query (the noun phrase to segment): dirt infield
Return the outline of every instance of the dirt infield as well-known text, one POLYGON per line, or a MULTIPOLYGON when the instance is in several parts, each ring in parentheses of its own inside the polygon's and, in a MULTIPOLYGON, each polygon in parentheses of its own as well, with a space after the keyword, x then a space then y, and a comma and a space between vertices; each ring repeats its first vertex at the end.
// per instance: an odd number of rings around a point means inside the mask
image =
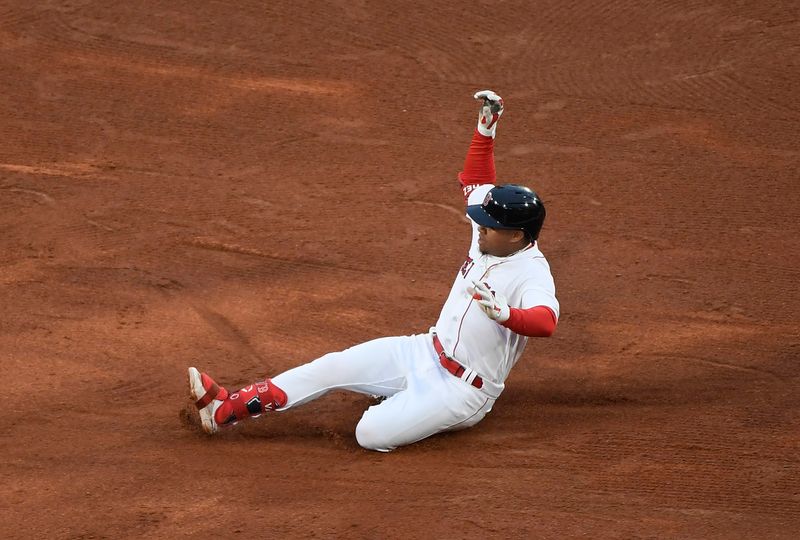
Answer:
POLYGON ((796 2, 427 2, 215 2, 73 2, 0 2, 0 363, 3 375, 0 479, 0 538, 199 538, 238 533, 243 538, 795 538, 800 525, 800 271, 800 26, 796 2), (338 392, 286 414, 272 415, 216 438, 204 437, 186 416, 185 368, 194 363, 228 385, 243 384, 370 338, 426 331, 436 318, 466 251, 468 234, 455 175, 462 164, 477 110, 470 93, 490 86, 508 103, 496 144, 500 180, 527 183, 543 195, 549 212, 540 246, 551 261, 563 314, 555 337, 531 342, 491 415, 471 431, 439 436, 387 455, 362 451, 352 435, 367 398, 338 392))

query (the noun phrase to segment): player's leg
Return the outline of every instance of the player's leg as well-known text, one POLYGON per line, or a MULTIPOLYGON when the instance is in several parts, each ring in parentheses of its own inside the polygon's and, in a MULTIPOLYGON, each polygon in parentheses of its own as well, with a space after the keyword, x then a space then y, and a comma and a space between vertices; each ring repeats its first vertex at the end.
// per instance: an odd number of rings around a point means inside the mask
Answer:
POLYGON ((249 417, 255 417, 272 410, 285 410, 310 401, 334 389, 344 389, 363 393, 390 396, 406 387, 405 376, 409 369, 409 343, 412 337, 393 337, 379 339, 358 345, 340 352, 327 354, 312 362, 287 371, 273 378, 257 382, 232 393, 216 385, 212 379, 193 368, 189 369, 190 388, 199 410, 203 428, 211 434, 220 426, 229 425, 249 417))
POLYGON ((401 446, 413 443, 440 432, 470 427, 480 421, 491 409, 494 399, 442 369, 428 350, 424 348, 416 369, 407 376, 407 388, 395 394, 380 404, 370 407, 364 414, 356 428, 356 439, 363 448, 387 452, 401 446))
POLYGON ((342 389, 362 393, 389 397, 406 387, 406 376, 412 367, 412 359, 409 353, 413 348, 414 336, 382 338, 363 343, 339 352, 329 353, 311 362, 289 370, 273 378, 273 381, 287 392, 288 400, 282 411, 309 402, 334 389, 342 389))
MULTIPOLYGON (((410 382, 408 388, 398 393, 379 404, 371 407, 365 412, 356 428, 356 437, 359 445, 367 449, 388 452, 398 447, 414 443, 437 433, 470 427, 478 423, 489 411, 493 404, 493 399, 477 391, 466 388, 466 383, 453 377, 449 382, 439 385, 424 384, 420 386, 410 382)), ((453 376, 445 372, 442 376, 453 376)))

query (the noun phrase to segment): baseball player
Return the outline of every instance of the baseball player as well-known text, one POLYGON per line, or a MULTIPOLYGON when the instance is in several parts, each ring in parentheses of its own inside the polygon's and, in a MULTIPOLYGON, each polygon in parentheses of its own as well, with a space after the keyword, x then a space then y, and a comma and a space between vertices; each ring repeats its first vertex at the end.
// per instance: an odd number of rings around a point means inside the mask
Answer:
POLYGON ((537 194, 526 187, 512 184, 494 186, 496 178, 493 150, 498 121, 505 110, 502 98, 488 89, 473 96, 481 102, 478 120, 462 171, 458 176, 472 227, 472 239, 467 258, 455 276, 455 280, 435 326, 424 334, 376 339, 339 352, 327 354, 311 362, 231 393, 194 367, 188 369, 190 393, 199 412, 202 428, 210 434, 250 417, 256 417, 268 411, 285 411, 309 402, 336 388, 387 398, 366 410, 354 431, 358 444, 367 449, 387 452, 440 432, 468 428, 484 418, 504 389, 504 382, 531 337, 550 337, 554 331, 560 311, 549 266, 538 246, 538 237, 545 218, 545 207, 537 194))

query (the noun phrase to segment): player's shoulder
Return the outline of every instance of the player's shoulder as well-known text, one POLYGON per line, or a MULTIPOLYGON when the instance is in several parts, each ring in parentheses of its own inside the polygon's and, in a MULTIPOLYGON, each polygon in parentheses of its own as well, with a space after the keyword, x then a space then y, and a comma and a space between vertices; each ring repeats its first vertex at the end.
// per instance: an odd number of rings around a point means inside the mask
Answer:
POLYGON ((533 245, 521 254, 520 261, 525 269, 523 273, 529 276, 551 276, 551 272, 549 264, 544 254, 539 248, 538 243, 533 245))
POLYGON ((521 257, 523 260, 531 264, 547 264, 547 260, 544 254, 541 250, 538 242, 535 242, 522 252, 523 257, 521 257))

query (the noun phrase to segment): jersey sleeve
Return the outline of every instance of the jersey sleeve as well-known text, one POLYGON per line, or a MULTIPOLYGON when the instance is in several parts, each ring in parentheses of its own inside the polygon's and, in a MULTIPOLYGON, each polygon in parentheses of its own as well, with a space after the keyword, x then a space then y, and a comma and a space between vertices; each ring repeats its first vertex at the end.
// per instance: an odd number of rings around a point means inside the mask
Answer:
POLYGON ((534 263, 520 285, 519 303, 515 307, 522 309, 528 309, 539 306, 543 306, 549 308, 552 312, 557 320, 560 315, 560 306, 555 294, 555 286, 549 265, 540 254, 534 257, 534 263))
POLYGON ((509 319, 502 323, 503 326, 518 334, 529 337, 550 337, 554 332, 557 325, 557 317, 550 307, 540 305, 527 309, 511 308, 509 319))
POLYGON ((527 309, 539 306, 543 306, 549 308, 553 313, 557 320, 560 314, 560 308, 558 300, 556 298, 554 289, 544 286, 536 286, 526 288, 522 295, 519 308, 522 309, 527 309))
POLYGON ((475 128, 464 163, 463 171, 458 174, 458 179, 461 186, 465 201, 469 204, 470 195, 477 187, 484 185, 496 183, 496 171, 494 161, 494 139, 481 135, 475 128))
POLYGON ((519 306, 510 306, 510 317, 502 325, 518 334, 529 337, 551 337, 557 325, 559 314, 559 304, 555 296, 555 289, 549 269, 542 268, 539 276, 533 276, 523 284, 524 288, 520 299, 519 306))

